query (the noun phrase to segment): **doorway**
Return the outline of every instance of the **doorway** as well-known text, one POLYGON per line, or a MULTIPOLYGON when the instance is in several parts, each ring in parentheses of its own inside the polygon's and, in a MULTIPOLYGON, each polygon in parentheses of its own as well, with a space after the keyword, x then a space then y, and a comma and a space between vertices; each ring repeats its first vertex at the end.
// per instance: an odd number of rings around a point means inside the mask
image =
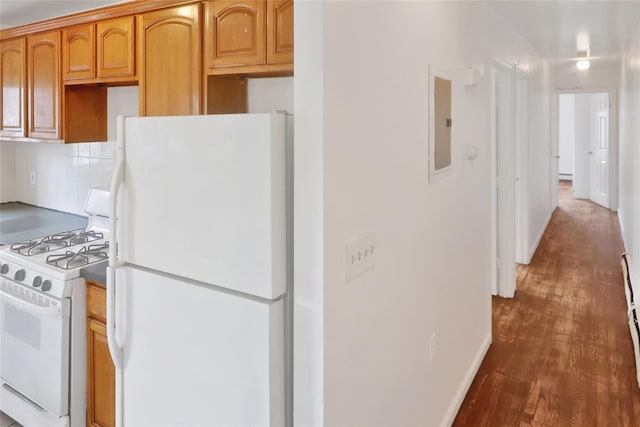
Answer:
POLYGON ((615 210, 617 183, 615 178, 616 162, 612 152, 615 147, 612 129, 612 93, 603 91, 597 92, 563 93, 558 96, 558 179, 571 183, 574 198, 588 199, 602 206, 615 210))

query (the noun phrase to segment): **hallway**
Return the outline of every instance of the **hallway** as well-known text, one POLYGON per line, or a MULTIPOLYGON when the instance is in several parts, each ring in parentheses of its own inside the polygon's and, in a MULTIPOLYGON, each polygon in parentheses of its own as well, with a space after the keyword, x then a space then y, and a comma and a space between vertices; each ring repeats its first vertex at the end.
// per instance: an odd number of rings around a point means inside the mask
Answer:
POLYGON ((514 299, 493 298, 493 342, 464 401, 453 426, 640 426, 640 391, 637 384, 633 350, 626 317, 626 307, 620 263, 623 248, 616 214, 591 202, 572 198, 570 182, 560 184, 560 206, 554 213, 530 265, 518 267, 517 291, 514 299))

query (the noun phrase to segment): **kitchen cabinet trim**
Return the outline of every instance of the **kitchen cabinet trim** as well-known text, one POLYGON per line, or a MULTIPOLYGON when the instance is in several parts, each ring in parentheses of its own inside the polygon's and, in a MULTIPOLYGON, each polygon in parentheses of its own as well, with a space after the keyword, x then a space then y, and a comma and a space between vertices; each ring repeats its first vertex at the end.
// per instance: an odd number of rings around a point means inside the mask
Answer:
POLYGON ((68 15, 38 22, 27 25, 5 29, 0 31, 0 40, 4 40, 54 30, 58 30, 64 28, 104 20, 139 14, 150 11, 197 3, 201 1, 187 0, 178 1, 158 0, 138 0, 108 6, 68 15))

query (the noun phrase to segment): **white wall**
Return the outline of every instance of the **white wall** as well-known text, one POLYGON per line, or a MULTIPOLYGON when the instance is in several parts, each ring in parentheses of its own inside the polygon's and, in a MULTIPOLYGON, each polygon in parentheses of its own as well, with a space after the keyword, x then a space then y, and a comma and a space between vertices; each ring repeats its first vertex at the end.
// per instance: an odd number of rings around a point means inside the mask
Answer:
POLYGON ((640 144, 640 94, 640 22, 627 41, 621 76, 620 95, 620 165, 619 170, 620 182, 619 215, 625 247, 631 258, 631 273, 636 289, 640 289, 640 144))
POLYGON ((15 201, 15 146, 14 142, 6 141, 0 141, 0 203, 15 201))
POLYGON ((575 150, 574 193, 574 197, 586 199, 590 199, 590 158, 589 156, 591 132, 591 94, 585 93, 579 93, 575 95, 575 150))
MULTIPOLYGON (((296 425, 443 425, 451 422, 491 338, 491 239, 489 89, 487 66, 494 58, 517 62, 525 44, 482 3, 430 2, 342 2, 298 2, 296 9, 296 62, 295 77, 296 153, 296 340, 296 425), (453 80, 452 174, 434 184, 428 184, 427 68, 429 64, 449 74, 453 80), (377 234, 376 266, 347 283, 345 276, 345 244, 369 231, 377 234), (463 87, 461 78, 465 66, 476 66, 484 76, 478 86, 463 87), (478 147, 478 159, 468 161, 464 151, 469 144, 478 147), (435 336, 435 352, 430 362, 430 337, 435 336)), ((533 72, 533 127, 542 128, 531 152, 537 161, 538 153, 548 153, 548 81, 543 62, 532 57, 527 65, 533 72)), ((540 195, 546 200, 541 210, 548 214, 548 178, 545 191, 533 186, 531 199, 536 204, 540 195)))
POLYGON ((566 179, 572 179, 574 172, 574 155, 575 133, 575 98, 573 94, 561 94, 559 98, 559 172, 561 176, 566 179))
POLYGON ((459 76, 467 63, 483 63, 485 37, 468 7, 438 3, 399 3, 390 8, 388 3, 328 2, 325 6, 325 31, 324 186, 325 201, 324 268, 325 375, 324 408, 326 425, 434 425, 443 423, 473 361, 481 355, 490 337, 490 281, 489 232, 478 224, 489 224, 488 177, 487 115, 478 108, 487 99, 482 86, 464 89, 459 76), (452 120, 460 125, 452 130, 452 173, 445 179, 428 185, 427 68, 429 64, 452 76, 452 120), (366 232, 376 232, 378 262, 373 270, 347 283, 345 279, 345 244, 366 232), (481 161, 469 161, 464 158, 464 145, 478 145, 481 161), (429 339, 434 334, 438 351, 431 364, 428 357, 429 339), (465 259, 465 269, 452 269, 459 259, 465 259), (464 206, 474 206, 473 216, 464 206))
POLYGON ((527 190, 528 224, 528 234, 529 260, 532 258, 549 221, 555 205, 552 200, 552 185, 556 186, 557 180, 552 181, 550 164, 551 156, 550 100, 550 77, 548 64, 538 58, 531 62, 531 74, 529 92, 530 96, 529 111, 529 140, 527 190))
POLYGON ((293 86, 294 82, 293 77, 281 77, 277 78, 249 78, 247 83, 248 113, 269 113, 275 110, 293 113, 293 86))
POLYGON ((574 64, 560 66, 556 66, 551 69, 552 79, 552 87, 558 90, 596 90, 618 88, 620 80, 620 68, 592 68, 585 71, 581 71, 576 68, 574 64))

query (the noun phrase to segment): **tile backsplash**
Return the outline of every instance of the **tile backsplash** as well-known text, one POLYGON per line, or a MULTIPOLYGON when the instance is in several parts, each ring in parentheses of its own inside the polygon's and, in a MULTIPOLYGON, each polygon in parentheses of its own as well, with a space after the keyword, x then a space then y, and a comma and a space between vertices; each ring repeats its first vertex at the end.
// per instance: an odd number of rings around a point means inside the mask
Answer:
POLYGON ((16 160, 15 179, 16 183, 15 192, 17 200, 39 206, 74 213, 84 213, 84 204, 89 188, 108 188, 114 165, 115 142, 91 143, 62 145, 46 144, 16 144, 15 156, 16 160), (32 173, 35 173, 35 183, 32 183, 32 173))
POLYGON ((115 160, 116 119, 118 115, 137 116, 138 87, 114 87, 108 89, 108 142, 69 144, 26 143, 1 141, 2 169, 0 176, 0 202, 19 201, 42 207, 79 214, 84 214, 84 205, 89 188, 109 188, 115 160), (32 173, 35 173, 35 183, 32 183, 32 173))

